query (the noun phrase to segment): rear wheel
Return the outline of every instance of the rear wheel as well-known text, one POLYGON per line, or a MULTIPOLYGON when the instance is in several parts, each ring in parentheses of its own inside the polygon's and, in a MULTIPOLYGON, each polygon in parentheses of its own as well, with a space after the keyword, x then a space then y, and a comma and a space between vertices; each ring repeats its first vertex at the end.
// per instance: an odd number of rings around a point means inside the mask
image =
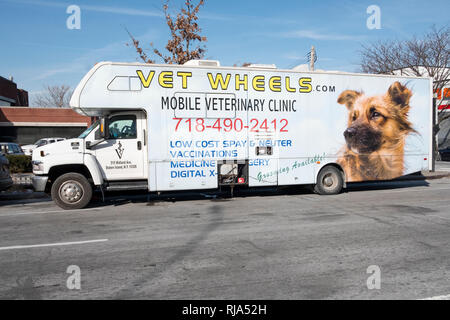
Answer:
POLYGON ((83 208, 88 205, 92 197, 92 187, 88 180, 82 174, 76 173, 68 173, 62 175, 56 179, 51 188, 51 194, 52 198, 56 204, 60 207, 64 209, 79 209, 83 208))
POLYGON ((331 166, 327 166, 320 171, 318 176, 316 185, 314 187, 314 191, 319 194, 324 195, 337 194, 341 192, 343 187, 343 176, 341 172, 335 167, 331 166))

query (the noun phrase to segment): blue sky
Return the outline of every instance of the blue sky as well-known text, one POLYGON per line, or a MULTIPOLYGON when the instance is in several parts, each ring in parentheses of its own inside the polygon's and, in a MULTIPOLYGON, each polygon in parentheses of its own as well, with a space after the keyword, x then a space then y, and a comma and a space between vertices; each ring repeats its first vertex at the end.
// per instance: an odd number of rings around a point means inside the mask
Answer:
MULTIPOLYGON (((318 56, 317 68, 329 70, 358 71, 358 51, 362 44, 384 39, 402 39, 422 34, 435 24, 439 27, 449 23, 450 19, 448 15, 450 7, 448 0, 348 1, 306 1, 206 0, 205 6, 201 9, 199 23, 202 28, 202 34, 208 38, 206 58, 219 60, 222 65, 240 64, 244 62, 263 63, 274 63, 280 68, 290 68, 306 62, 305 56, 313 44, 316 48, 318 56), (369 5, 378 5, 381 10, 381 30, 369 30, 366 26, 367 15, 366 10, 369 5)), ((32 96, 42 90, 44 85, 66 84, 74 88, 87 71, 97 62, 106 60, 115 61, 139 61, 133 48, 125 45, 130 42, 125 27, 142 43, 154 42, 155 46, 162 49, 168 39, 168 29, 163 16, 161 0, 120 1, 116 0, 72 0, 68 1, 46 0, 0 0, 0 75, 4 77, 12 76, 19 87, 29 91, 32 96), (71 3, 81 7, 81 30, 66 29, 67 8, 71 3)), ((180 8, 183 0, 171 0, 171 8, 175 11, 180 8)))

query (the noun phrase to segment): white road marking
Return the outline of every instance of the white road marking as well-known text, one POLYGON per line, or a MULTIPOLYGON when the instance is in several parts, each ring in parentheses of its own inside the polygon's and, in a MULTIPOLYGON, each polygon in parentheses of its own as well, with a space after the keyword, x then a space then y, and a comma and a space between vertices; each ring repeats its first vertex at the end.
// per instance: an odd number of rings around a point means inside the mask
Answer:
POLYGON ((96 240, 90 240, 82 241, 68 242, 52 243, 46 244, 26 245, 11 246, 5 247, 0 247, 0 251, 3 250, 26 249, 29 248, 50 247, 53 246, 62 246, 75 245, 93 243, 109 241, 108 239, 98 239, 96 240))
POLYGON ((9 216, 22 215, 39 214, 58 213, 69 213, 81 211, 81 212, 85 211, 89 211, 102 210, 106 208, 106 206, 102 207, 92 208, 73 210, 65 210, 45 211, 36 211, 20 212, 16 212, 10 213, 0 214, 0 217, 9 216))
POLYGON ((447 295, 435 296, 422 299, 418 299, 421 300, 450 300, 450 294, 447 295))

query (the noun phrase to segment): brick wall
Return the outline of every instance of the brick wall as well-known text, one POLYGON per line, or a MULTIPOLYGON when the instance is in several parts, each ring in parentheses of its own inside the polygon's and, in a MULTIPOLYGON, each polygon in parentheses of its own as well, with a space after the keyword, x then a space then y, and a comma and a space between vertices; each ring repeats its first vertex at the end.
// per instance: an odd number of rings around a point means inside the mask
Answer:
POLYGON ((75 112, 69 108, 40 108, 18 107, 0 107, 0 142, 15 142, 21 144, 28 144, 33 143, 41 138, 50 137, 60 137, 69 138, 77 136, 89 126, 91 125, 92 121, 90 117, 83 116, 75 112))
POLYGON ((13 82, 5 78, 1 77, 0 78, 0 96, 3 96, 7 98, 15 100, 17 96, 17 85, 13 82))

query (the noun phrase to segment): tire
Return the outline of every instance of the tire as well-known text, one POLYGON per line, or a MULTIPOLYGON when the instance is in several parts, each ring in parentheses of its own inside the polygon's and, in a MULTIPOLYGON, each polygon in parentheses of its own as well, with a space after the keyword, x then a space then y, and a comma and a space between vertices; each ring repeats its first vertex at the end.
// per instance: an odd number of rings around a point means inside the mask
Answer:
POLYGON ((86 207, 89 203, 92 197, 92 187, 86 177, 81 174, 77 173, 66 173, 57 178, 52 185, 51 190, 51 195, 54 202, 60 207, 64 209, 80 209, 86 207))
POLYGON ((343 187, 344 182, 343 180, 343 176, 339 169, 333 166, 327 166, 320 171, 318 176, 316 185, 314 186, 314 190, 317 194, 324 195, 328 195, 337 194, 341 192, 343 187))

